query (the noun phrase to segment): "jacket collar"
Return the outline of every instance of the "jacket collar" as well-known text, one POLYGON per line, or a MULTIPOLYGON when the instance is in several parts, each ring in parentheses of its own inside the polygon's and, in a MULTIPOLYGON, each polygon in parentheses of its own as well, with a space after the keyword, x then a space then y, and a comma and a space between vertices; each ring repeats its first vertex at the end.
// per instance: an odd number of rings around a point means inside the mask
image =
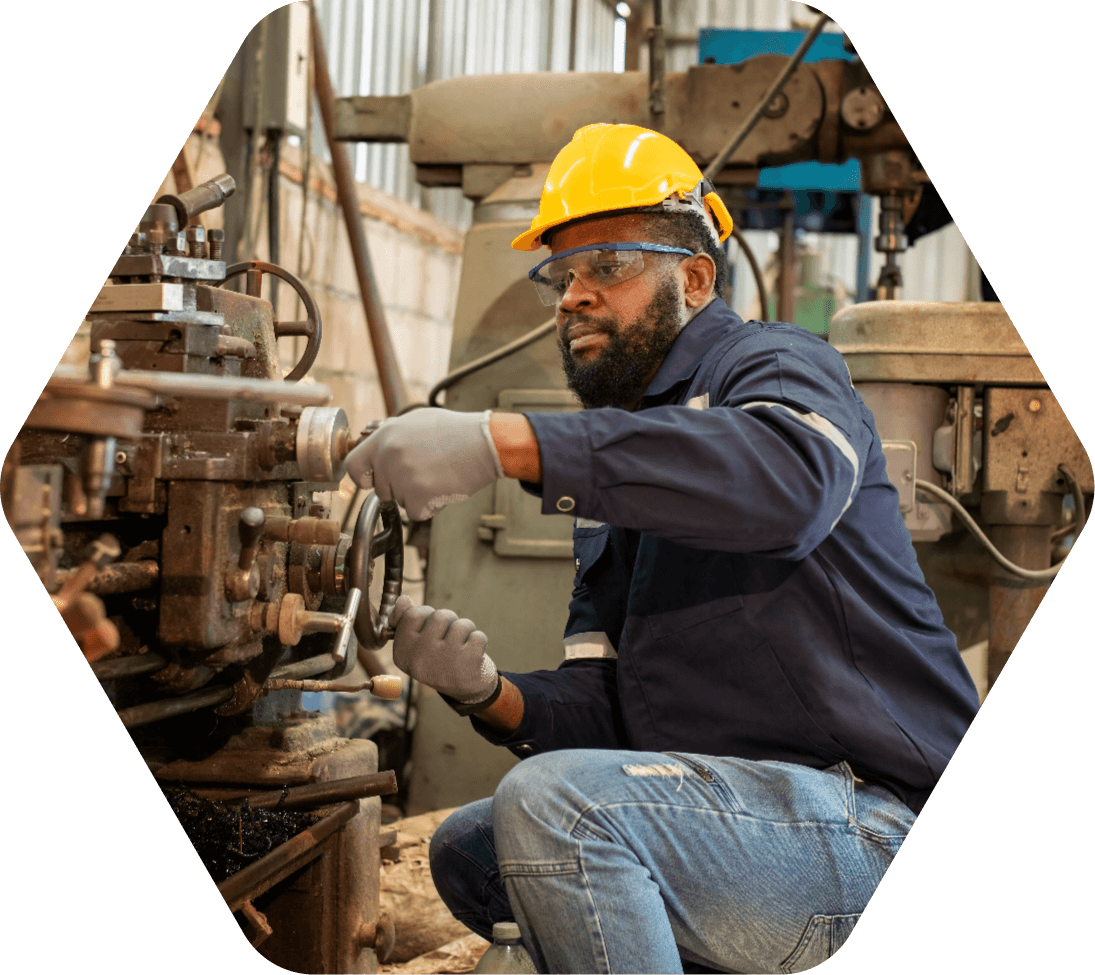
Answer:
POLYGON ((709 351, 714 342, 729 329, 735 329, 744 326, 742 319, 728 307, 722 298, 718 297, 702 310, 681 330, 643 396, 640 405, 652 405, 647 402, 662 397, 674 387, 693 378, 705 353, 709 351))

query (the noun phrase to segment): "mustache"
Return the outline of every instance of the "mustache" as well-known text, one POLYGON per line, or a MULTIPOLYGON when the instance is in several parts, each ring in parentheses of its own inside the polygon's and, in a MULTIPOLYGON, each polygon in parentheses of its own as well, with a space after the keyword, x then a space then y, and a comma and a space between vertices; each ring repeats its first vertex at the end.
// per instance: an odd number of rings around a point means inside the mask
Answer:
POLYGON ((582 326, 584 331, 597 331, 603 333, 609 337, 613 337, 619 333, 619 322, 614 318, 599 319, 586 314, 576 313, 566 317, 560 330, 560 341, 566 345, 571 341, 571 330, 582 326))

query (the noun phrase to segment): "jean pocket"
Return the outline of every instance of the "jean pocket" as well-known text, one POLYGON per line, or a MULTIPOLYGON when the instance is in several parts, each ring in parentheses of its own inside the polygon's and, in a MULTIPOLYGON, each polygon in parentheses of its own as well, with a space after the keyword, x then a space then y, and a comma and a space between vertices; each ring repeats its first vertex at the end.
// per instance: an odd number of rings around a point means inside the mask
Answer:
POLYGON ((859 918, 862 914, 845 914, 841 915, 813 915, 794 950, 780 965, 780 973, 792 973, 805 971, 818 965, 833 955, 846 941, 859 918))

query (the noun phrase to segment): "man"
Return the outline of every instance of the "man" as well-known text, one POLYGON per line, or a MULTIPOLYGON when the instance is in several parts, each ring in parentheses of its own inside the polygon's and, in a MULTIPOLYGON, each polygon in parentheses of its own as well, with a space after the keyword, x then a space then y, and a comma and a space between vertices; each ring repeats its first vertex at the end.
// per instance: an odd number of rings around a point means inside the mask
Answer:
POLYGON ((529 274, 555 308, 564 370, 587 410, 571 414, 467 414, 422 410, 386 422, 348 460, 354 478, 422 518, 503 476, 518 477, 543 497, 543 512, 573 515, 576 579, 564 641, 566 659, 556 671, 499 675, 487 652, 487 636, 451 611, 397 604, 394 655, 399 667, 442 693, 485 737, 526 759, 505 777, 493 798, 461 808, 436 832, 430 852, 436 886, 455 915, 486 938, 494 921, 516 919, 541 972, 797 971, 818 964, 843 943, 976 712, 977 694, 917 563, 872 421, 838 352, 802 329, 780 323, 743 323, 719 297, 726 266, 717 242, 730 233, 730 217, 687 154, 666 137, 634 126, 593 125, 580 129, 551 166, 536 219, 513 247, 552 253, 529 274))

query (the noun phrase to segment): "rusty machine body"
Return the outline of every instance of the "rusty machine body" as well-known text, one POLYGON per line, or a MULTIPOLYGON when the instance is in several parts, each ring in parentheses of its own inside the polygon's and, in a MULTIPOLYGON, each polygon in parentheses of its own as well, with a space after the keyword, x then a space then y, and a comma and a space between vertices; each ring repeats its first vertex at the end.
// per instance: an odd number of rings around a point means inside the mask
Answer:
MULTIPOLYGON (((859 61, 827 60, 794 66, 786 55, 764 54, 736 64, 701 64, 679 73, 552 73, 466 77, 435 82, 401 96, 355 96, 336 102, 336 136, 347 141, 405 142, 423 186, 460 186, 475 205, 466 241, 449 367, 461 376, 446 384, 445 405, 456 409, 547 410, 579 408, 565 386, 551 329, 523 346, 519 340, 543 322, 544 310, 526 281, 529 258, 508 245, 533 219, 549 163, 580 126, 595 122, 633 123, 664 132, 688 151, 735 211, 739 188, 756 185, 759 168, 809 160, 837 163, 853 157, 862 161, 863 189, 881 199, 876 250, 885 255, 875 301, 848 309, 834 318, 831 340, 847 357, 854 381, 876 416, 908 526, 952 628, 975 641, 990 618, 991 676, 997 674, 1047 586, 1052 544, 1078 528, 1062 515, 1062 496, 1091 494, 1091 464, 999 303, 957 305, 899 301, 904 233, 928 179, 873 81, 859 61), (1046 575, 1026 580, 996 566, 977 548, 972 554, 974 585, 959 586, 947 558, 935 556, 935 544, 960 528, 934 487, 979 515, 1004 555, 1046 575), (518 351, 490 362, 510 342, 518 351)), ((433 519, 425 600, 472 618, 491 637, 491 653, 501 668, 520 671, 556 667, 572 577, 569 521, 544 515, 513 481, 501 482, 433 519)), ((488 795, 515 759, 482 740, 433 695, 422 692, 409 800, 413 809, 444 808, 488 795)))
POLYGON ((401 681, 383 673, 372 651, 387 641, 386 618, 401 586, 402 530, 396 508, 368 498, 350 537, 330 517, 330 495, 343 475, 343 459, 356 440, 325 386, 297 383, 314 361, 321 339, 320 313, 303 285, 282 269, 255 260, 227 268, 220 254, 222 234, 202 227, 197 215, 223 202, 235 187, 227 175, 150 206, 91 309, 91 355, 88 369, 61 367, 54 373, 4 462, 3 506, 16 536, 158 781, 187 786, 204 798, 316 810, 314 825, 219 884, 222 893, 266 958, 294 971, 367 972, 393 938, 391 924, 377 915, 381 794, 395 791, 394 773, 378 773, 375 745, 337 737, 331 717, 301 709, 301 689, 343 688, 359 659, 370 677, 351 686, 398 698, 401 681), (298 292, 309 315, 304 322, 278 322, 260 290, 264 272, 282 277, 298 292), (276 342, 283 336, 306 336, 304 356, 283 380, 276 342), (379 609, 368 602, 374 561, 384 555, 379 609), (245 274, 246 294, 226 290, 222 284, 245 274))

